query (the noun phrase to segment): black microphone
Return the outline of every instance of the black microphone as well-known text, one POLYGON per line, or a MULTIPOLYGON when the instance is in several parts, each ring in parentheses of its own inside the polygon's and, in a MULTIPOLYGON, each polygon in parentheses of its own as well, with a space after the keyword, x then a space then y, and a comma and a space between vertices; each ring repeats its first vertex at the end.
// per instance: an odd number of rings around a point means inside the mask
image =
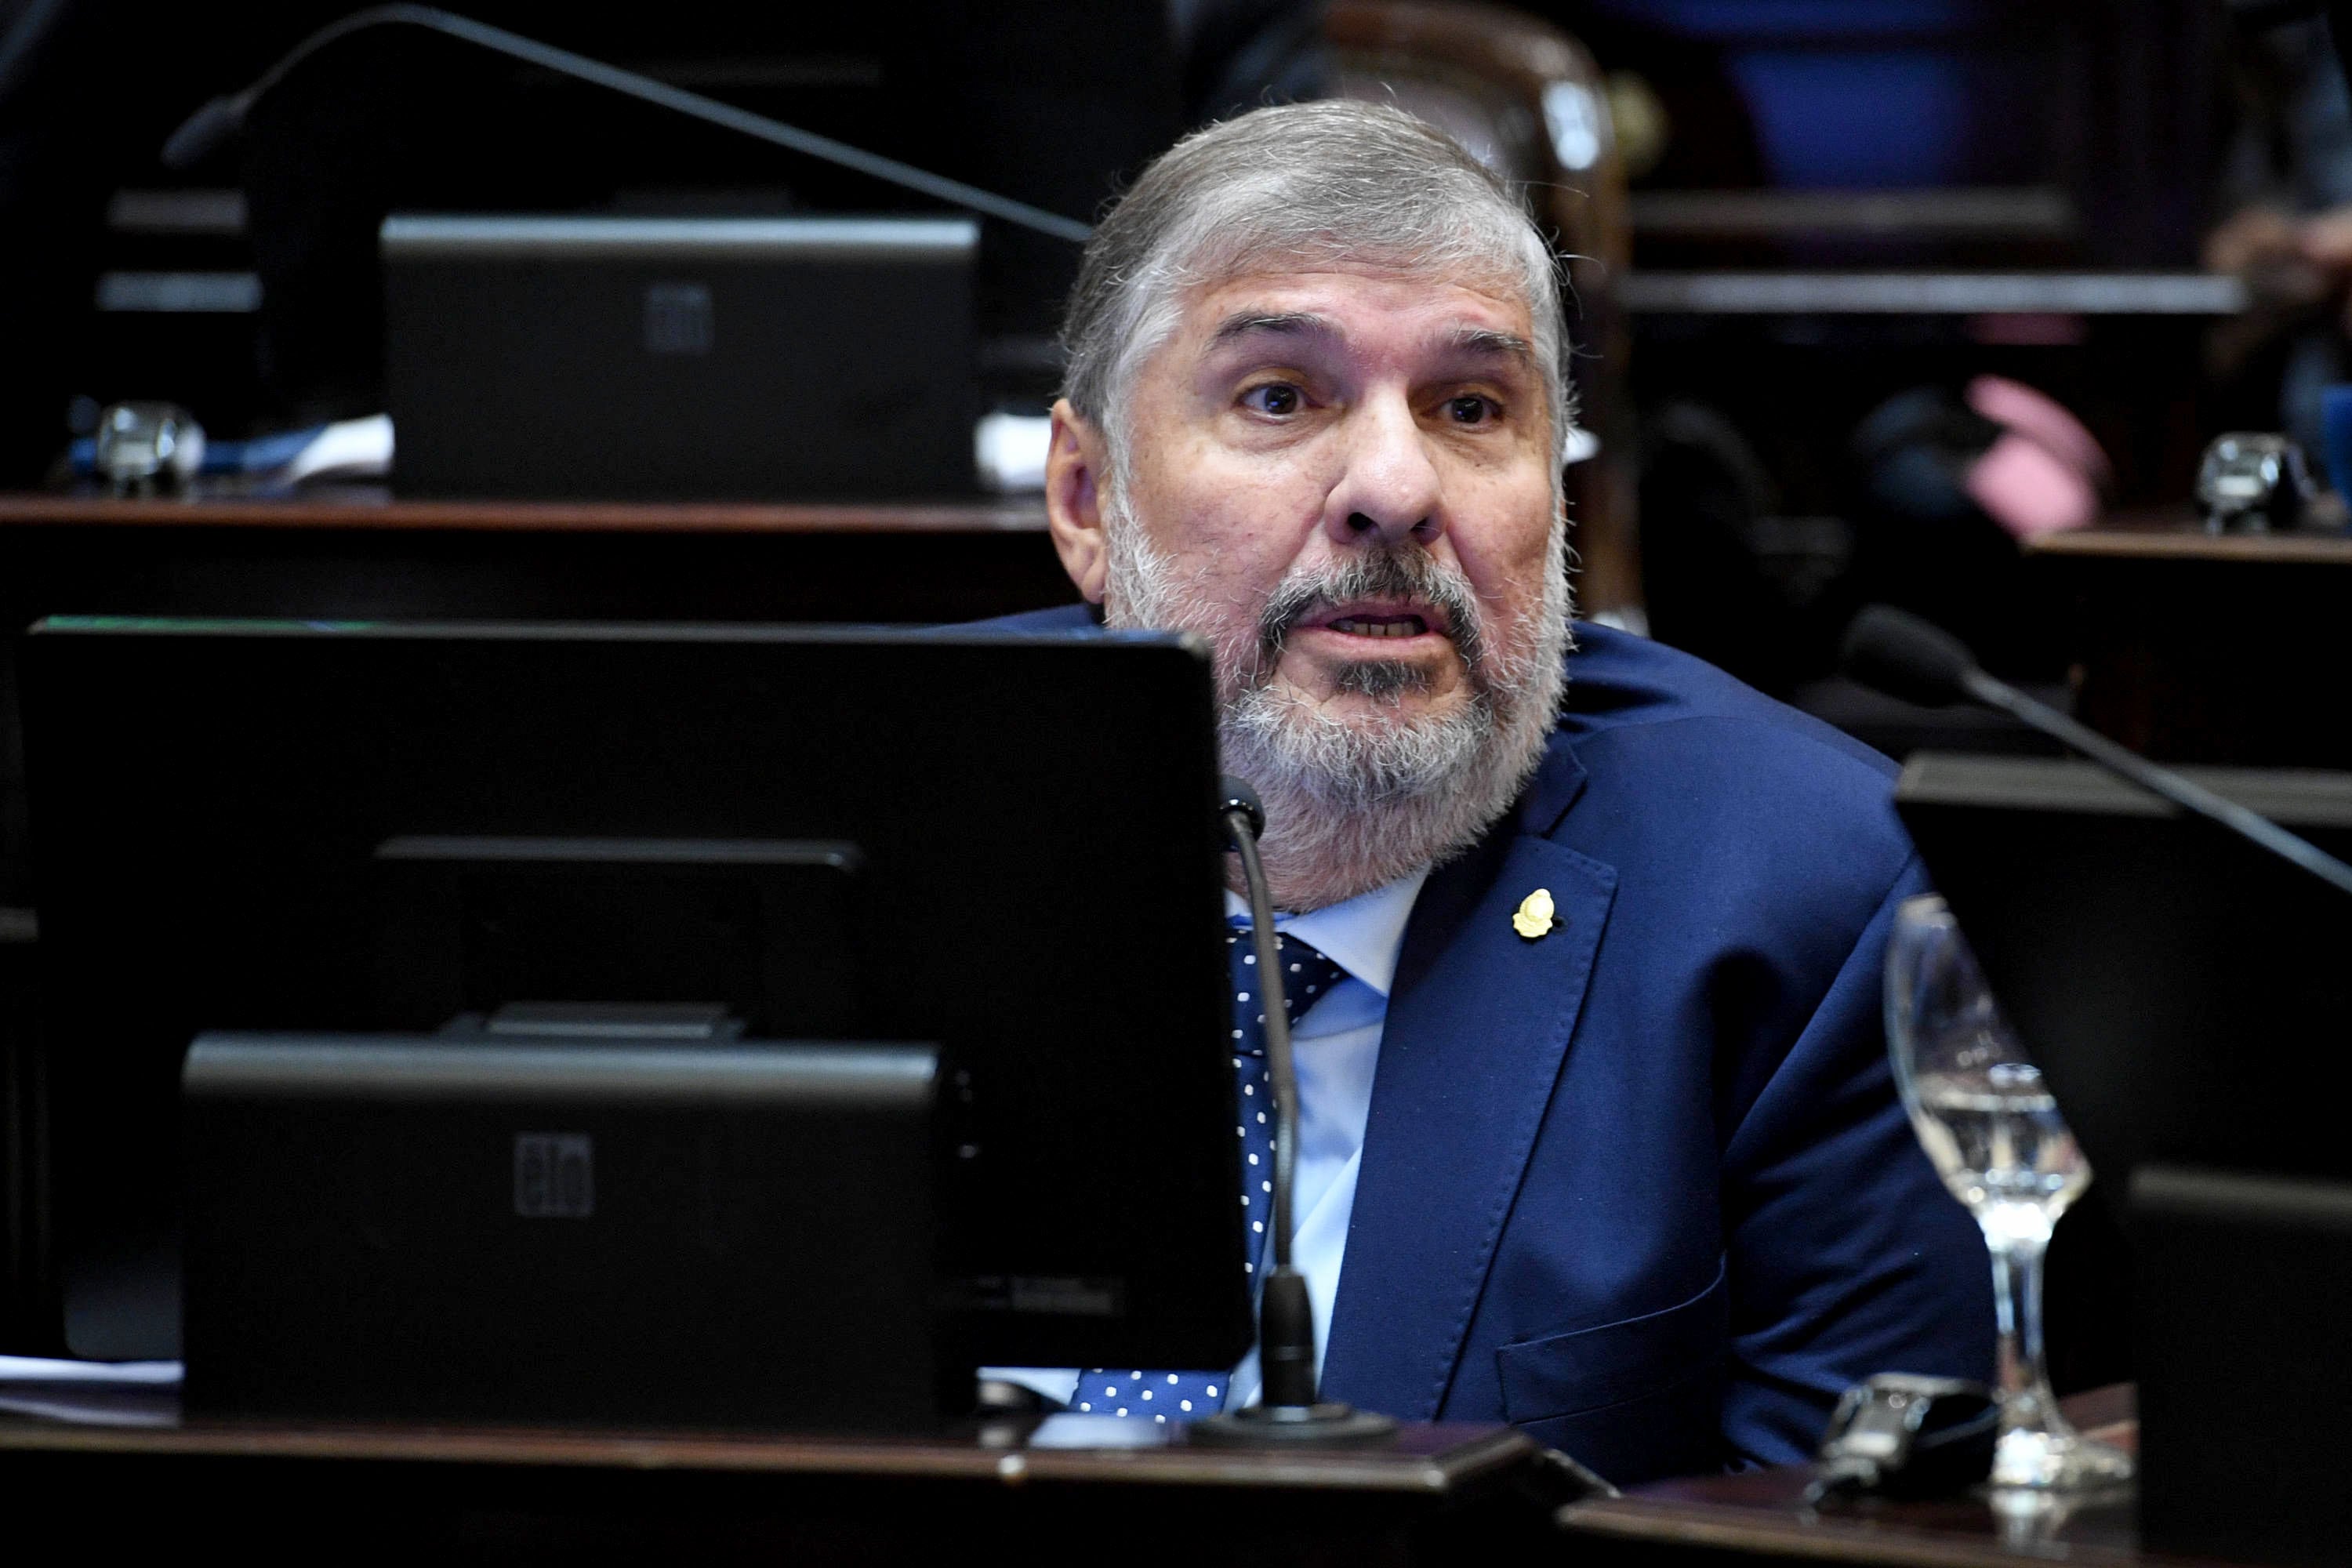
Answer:
POLYGON ((355 11, 308 36, 242 91, 209 100, 171 133, 161 154, 169 168, 186 169, 212 155, 240 136, 255 103, 320 49, 357 32, 384 26, 410 26, 438 33, 734 132, 1053 237, 1084 245, 1091 234, 1088 225, 621 68, 437 8, 415 5, 383 5, 355 11))
POLYGON ((1240 853, 1240 839, 1245 835, 1254 844, 1264 833, 1267 818, 1263 804, 1249 783, 1232 775, 1221 775, 1218 783, 1219 799, 1217 816, 1224 826, 1227 847, 1240 853))
POLYGON ((1227 774, 1219 779, 1217 815, 1230 847, 1239 856, 1251 910, 1256 967, 1265 1003, 1265 1042, 1275 1116, 1271 1266, 1261 1283, 1258 1341, 1263 1387, 1260 1405, 1192 1423, 1194 1440, 1232 1445, 1305 1443, 1357 1446, 1386 1442, 1397 1429, 1393 1419, 1319 1399, 1315 1366, 1313 1310, 1305 1279, 1291 1264, 1292 1211, 1298 1126, 1297 1083, 1275 917, 1256 842, 1267 820, 1263 804, 1248 783, 1227 774))
POLYGON ((1851 623, 1842 647, 1842 666, 1851 678, 1909 702, 1933 706, 1966 700, 2005 712, 2138 787, 2271 853, 2347 894, 2352 894, 2352 867, 2268 819, 2124 747, 1981 669, 1969 647, 1943 629, 1912 614, 1883 605, 1867 605, 1851 623))

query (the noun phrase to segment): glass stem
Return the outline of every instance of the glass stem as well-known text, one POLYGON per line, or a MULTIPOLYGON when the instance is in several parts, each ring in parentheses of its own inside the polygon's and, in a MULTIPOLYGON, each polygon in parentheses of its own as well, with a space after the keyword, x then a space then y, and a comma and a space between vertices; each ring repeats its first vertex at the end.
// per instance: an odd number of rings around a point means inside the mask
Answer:
POLYGON ((1993 1272, 1999 1335, 1998 1373, 2003 1430, 2051 1430, 2055 1415, 2046 1371, 2042 1315, 2042 1269, 2048 1241, 2046 1227, 1988 1226, 1986 1229, 1993 1272))

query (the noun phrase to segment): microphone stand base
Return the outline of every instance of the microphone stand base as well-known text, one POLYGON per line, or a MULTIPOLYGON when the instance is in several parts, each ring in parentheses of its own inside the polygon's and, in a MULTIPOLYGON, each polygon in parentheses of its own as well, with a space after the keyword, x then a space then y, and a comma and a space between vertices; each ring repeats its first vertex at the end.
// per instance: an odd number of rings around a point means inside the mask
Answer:
POLYGON ((1318 1447, 1355 1448, 1382 1447, 1393 1441, 1400 1426, 1392 1417, 1358 1410, 1342 1403, 1319 1403, 1310 1405, 1255 1405, 1190 1423, 1186 1429, 1189 1441, 1195 1445, 1223 1447, 1318 1447))

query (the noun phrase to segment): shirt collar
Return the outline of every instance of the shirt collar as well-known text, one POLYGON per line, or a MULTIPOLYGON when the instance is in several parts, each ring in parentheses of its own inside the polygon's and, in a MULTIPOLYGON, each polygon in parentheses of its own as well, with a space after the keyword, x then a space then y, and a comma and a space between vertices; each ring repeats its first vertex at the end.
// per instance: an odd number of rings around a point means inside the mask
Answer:
MULTIPOLYGON (((1386 885, 1341 902, 1304 914, 1277 916, 1276 929, 1307 943, 1386 998, 1391 988, 1407 922, 1430 868, 1424 867, 1386 885)), ((1225 896, 1228 916, 1248 921, 1247 902, 1228 889, 1225 896)))

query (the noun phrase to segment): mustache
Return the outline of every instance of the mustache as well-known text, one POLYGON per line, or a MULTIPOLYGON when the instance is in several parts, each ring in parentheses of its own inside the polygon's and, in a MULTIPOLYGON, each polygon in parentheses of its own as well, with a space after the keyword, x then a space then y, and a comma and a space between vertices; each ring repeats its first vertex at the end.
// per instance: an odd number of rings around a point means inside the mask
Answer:
POLYGON ((1424 550, 1387 548, 1353 558, 1326 571, 1291 574, 1276 586, 1260 613, 1258 629, 1261 658, 1268 668, 1279 657, 1290 635, 1311 616, 1363 599, 1407 599, 1425 603, 1444 613, 1447 631, 1469 671, 1482 670, 1487 651, 1477 602, 1465 579, 1440 566, 1424 550))

